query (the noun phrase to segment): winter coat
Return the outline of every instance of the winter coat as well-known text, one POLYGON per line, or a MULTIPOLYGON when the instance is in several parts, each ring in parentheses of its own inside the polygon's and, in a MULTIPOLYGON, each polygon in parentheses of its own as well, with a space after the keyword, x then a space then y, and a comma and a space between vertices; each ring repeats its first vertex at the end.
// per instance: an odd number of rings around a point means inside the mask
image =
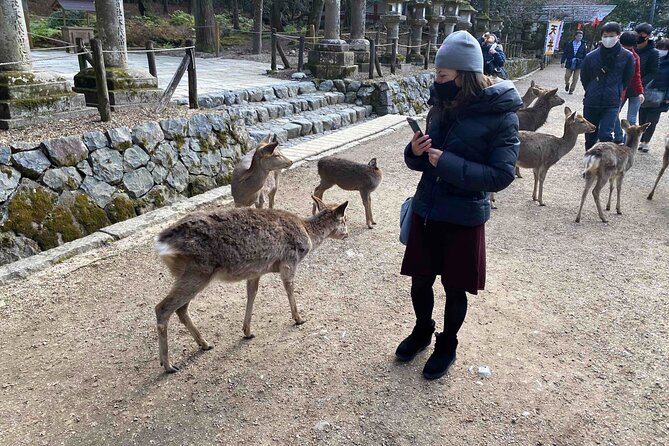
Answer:
POLYGON ((581 68, 584 59, 587 53, 586 43, 581 39, 581 44, 577 52, 574 54, 573 42, 575 41, 571 40, 566 46, 562 55, 561 60, 561 64, 564 64, 567 69, 575 70, 581 68))
POLYGON ((482 47, 482 51, 484 62, 484 74, 491 76, 498 76, 502 68, 505 64, 506 58, 501 45, 496 44, 495 50, 495 54, 490 54, 491 45, 485 44, 482 47))
MULTIPOLYGON (((423 172, 412 203, 413 212, 424 218, 468 226, 478 226, 490 218, 490 207, 489 192, 504 190, 515 178, 515 165, 519 148, 517 110, 523 105, 520 96, 512 81, 503 81, 486 88, 452 119, 446 113, 435 110, 431 117, 428 131, 433 147, 444 151, 435 167, 430 165, 427 153, 417 157, 413 154, 410 143, 405 149, 404 157, 408 168, 423 172)), ((435 93, 431 87, 431 103, 434 103, 435 93)))
POLYGON ((621 47, 618 42, 619 51, 616 58, 613 70, 609 73, 603 74, 602 70, 604 66, 602 59, 602 47, 596 49, 586 55, 581 72, 581 82, 585 90, 584 106, 588 107, 603 108, 619 108, 621 105, 621 100, 624 90, 629 86, 634 74, 635 68, 635 59, 631 52, 621 47))
POLYGON ((640 59, 640 67, 642 83, 645 87, 653 78, 654 74, 658 71, 659 63, 659 55, 658 51, 655 47, 655 41, 649 40, 645 48, 641 49, 637 48, 636 52, 640 59))
MULTIPOLYGON (((659 58, 659 64, 658 71, 654 75, 653 81, 651 88, 665 91, 664 100, 669 100, 669 55, 659 58)), ((669 110, 669 104, 663 103, 660 107, 656 108, 647 108, 653 110, 660 110, 661 112, 665 112, 669 110)))
POLYGON ((635 59, 635 71, 631 83, 630 87, 626 89, 625 93, 623 95, 623 102, 626 96, 628 98, 633 97, 637 97, 645 92, 644 90, 640 74, 640 59, 633 48, 629 51, 631 51, 635 59))

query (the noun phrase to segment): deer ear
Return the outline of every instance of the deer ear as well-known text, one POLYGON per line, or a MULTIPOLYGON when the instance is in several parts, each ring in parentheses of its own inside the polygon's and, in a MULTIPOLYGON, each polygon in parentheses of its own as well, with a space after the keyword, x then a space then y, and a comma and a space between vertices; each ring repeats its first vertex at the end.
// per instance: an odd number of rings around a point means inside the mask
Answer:
POLYGON ((530 86, 531 87, 535 87, 535 85, 536 85, 534 80, 532 80, 530 86))
POLYGON ((377 168, 377 159, 375 158, 373 158, 369 161, 368 166, 372 168, 377 168))
POLYGON ((646 123, 642 125, 642 127, 644 131, 649 127, 650 127, 651 123, 649 122, 650 123, 646 123))
POLYGON ((565 116, 569 116, 572 115, 572 111, 567 105, 564 109, 564 112, 565 116))
POLYGON ((558 88, 556 88, 547 92, 546 97, 551 97, 557 94, 558 90, 558 88))
POLYGON ((320 212, 325 209, 327 208, 327 207, 323 201, 317 197, 313 195, 312 194, 312 199, 316 205, 318 211, 320 212))
POLYGON ((271 134, 269 134, 264 137, 263 138, 258 144, 260 145, 267 144, 271 141, 273 135, 271 134))
POLYGON ((262 150, 264 154, 269 155, 273 154, 278 145, 278 142, 274 141, 269 143, 264 146, 263 146, 262 150))
POLYGON ((334 211, 336 216, 343 216, 348 205, 348 201, 347 201, 336 207, 334 211))
POLYGON ((630 128, 630 124, 629 123, 626 119, 622 119, 621 122, 621 128, 625 130, 629 129, 630 128))

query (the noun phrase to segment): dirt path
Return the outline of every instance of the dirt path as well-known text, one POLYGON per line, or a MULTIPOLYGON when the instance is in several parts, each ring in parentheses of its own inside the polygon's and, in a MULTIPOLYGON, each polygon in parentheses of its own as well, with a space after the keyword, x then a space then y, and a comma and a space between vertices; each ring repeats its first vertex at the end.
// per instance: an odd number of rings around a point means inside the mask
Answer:
MULTIPOLYGON (((420 374, 428 353, 403 366, 392 361, 396 345, 413 325, 408 279, 398 274, 403 250, 397 239, 399 203, 413 192, 418 176, 403 165, 401 152, 410 134, 408 128, 342 154, 364 163, 376 155, 386 178, 372 199, 378 228, 367 230, 359 195, 332 189, 325 196, 328 201, 351 199, 348 240, 327 242, 303 262, 296 285, 298 307, 309 322, 299 327, 292 325, 286 297, 277 276, 263 278, 253 320, 255 339, 246 342, 241 335, 245 298, 244 285, 212 284, 190 307, 195 322, 215 348, 202 354, 175 316, 170 327, 169 341, 173 360, 183 370, 167 377, 158 363, 153 306, 166 294, 171 280, 153 252, 151 237, 159 228, 70 260, 28 280, 0 287, 0 348, 5 359, 0 364, 0 443, 9 445, 242 444, 423 445, 430 444, 657 445, 669 442, 668 267, 669 179, 665 178, 652 203, 645 198, 660 167, 662 138, 669 129, 665 115, 650 154, 640 155, 624 186, 623 216, 611 215, 611 223, 602 225, 589 198, 581 224, 573 223, 582 189, 581 168, 582 142, 549 172, 545 188, 546 208, 531 202, 531 171, 498 196, 500 206, 487 226, 489 265, 487 291, 471 298, 456 364, 447 378, 427 383, 420 374), (482 380, 467 368, 489 365, 493 376, 482 380)), ((286 172, 277 200, 278 206, 306 216, 310 211, 309 193, 317 183, 314 162, 286 172)), ((553 67, 533 77, 541 85, 561 85, 561 70, 553 67)), ((563 124, 562 109, 554 109, 544 130, 559 135, 563 124)), ((564 96, 572 108, 580 110, 581 90, 575 96, 564 96)), ((443 291, 439 291, 437 308, 443 308, 443 291)), ((517 84, 523 93, 529 80, 517 84)))

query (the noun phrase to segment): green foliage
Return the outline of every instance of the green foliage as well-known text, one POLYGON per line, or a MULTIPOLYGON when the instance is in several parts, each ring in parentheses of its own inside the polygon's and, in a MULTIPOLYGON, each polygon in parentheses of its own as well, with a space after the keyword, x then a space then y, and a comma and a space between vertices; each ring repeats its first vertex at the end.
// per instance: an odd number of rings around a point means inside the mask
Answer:
POLYGON ((39 46, 54 46, 57 44, 49 39, 61 39, 61 31, 60 27, 56 28, 50 27, 48 18, 42 18, 40 19, 32 19, 30 32, 33 34, 32 37, 34 45, 39 46))
POLYGON ((182 26, 195 27, 195 21, 194 16, 186 12, 178 10, 170 14, 170 23, 176 26, 182 26))
MULTIPOLYGON (((77 11, 68 11, 66 14, 66 26, 86 26, 86 17, 85 12, 77 11)), ((53 12, 47 19, 49 28, 60 28, 63 24, 63 10, 53 12)), ((90 15, 90 22, 93 26, 95 22, 94 16, 90 15)))
MULTIPOLYGON (((182 46, 186 40, 193 38, 193 27, 189 25, 176 25, 170 20, 158 16, 148 15, 144 17, 140 16, 134 16, 126 20, 126 31, 128 46, 134 46, 143 47, 148 40, 154 41, 158 47, 175 47, 182 46)), ((189 14, 181 12, 178 16, 180 20, 189 14)))
MULTIPOLYGON (((232 13, 225 13, 223 14, 219 14, 215 16, 219 24, 221 31, 225 35, 232 31, 233 29, 232 13)), ((245 32, 252 31, 253 27, 253 20, 244 16, 240 14, 239 18, 239 22, 240 30, 245 32)))

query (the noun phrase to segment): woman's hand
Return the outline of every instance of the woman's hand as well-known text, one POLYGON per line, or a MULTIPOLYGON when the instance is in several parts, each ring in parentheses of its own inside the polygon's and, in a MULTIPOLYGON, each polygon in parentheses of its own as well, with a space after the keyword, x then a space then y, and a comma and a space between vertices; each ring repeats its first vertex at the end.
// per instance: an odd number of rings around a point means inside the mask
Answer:
POLYGON ((438 163, 439 159, 443 153, 443 151, 441 150, 435 149, 430 147, 427 151, 430 164, 436 167, 438 163))
POLYGON ((411 148, 414 155, 418 157, 419 156, 431 149, 431 140, 428 135, 420 136, 420 132, 416 132, 413 137, 411 141, 411 148))
POLYGON ((645 98, 644 94, 642 94, 638 95, 638 96, 640 103, 640 105, 644 103, 645 99, 645 98))

